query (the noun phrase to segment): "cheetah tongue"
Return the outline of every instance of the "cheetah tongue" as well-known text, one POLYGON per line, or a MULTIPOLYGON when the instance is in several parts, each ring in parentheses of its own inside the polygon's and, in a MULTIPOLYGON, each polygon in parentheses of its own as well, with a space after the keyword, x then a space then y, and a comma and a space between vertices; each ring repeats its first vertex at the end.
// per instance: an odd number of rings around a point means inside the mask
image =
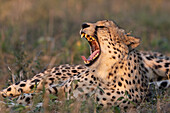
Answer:
POLYGON ((97 50, 95 51, 90 55, 88 59, 87 60, 85 56, 81 56, 82 58, 86 63, 91 61, 96 58, 99 54, 100 50, 97 50))

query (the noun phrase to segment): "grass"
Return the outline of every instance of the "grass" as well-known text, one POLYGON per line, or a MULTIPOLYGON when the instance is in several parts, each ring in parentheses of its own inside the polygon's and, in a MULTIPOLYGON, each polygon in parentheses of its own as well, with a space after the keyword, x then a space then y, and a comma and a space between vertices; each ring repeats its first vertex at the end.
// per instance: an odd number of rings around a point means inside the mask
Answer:
MULTIPOLYGON (((78 0, 49 0, 51 1, 41 0, 37 1, 33 0, 25 1, 27 0, 17 0, 13 1, 9 0, 0 0, 0 69, 0 87, 1 89, 15 82, 29 78, 33 76, 37 73, 47 68, 53 67, 53 66, 66 63, 73 64, 82 64, 81 55, 85 55, 88 56, 89 52, 88 44, 83 40, 80 39, 79 33, 80 27, 83 22, 94 22, 98 20, 108 19, 115 21, 128 32, 132 32, 136 36, 140 36, 142 40, 139 50, 151 50, 161 52, 170 56, 170 45, 169 47, 170 39, 169 29, 170 23, 170 17, 169 13, 170 9, 170 0, 137 0, 139 1, 131 0, 118 0, 120 1, 112 0, 107 1, 103 0, 88 0, 84 1, 78 0), (16 80, 11 80, 13 75, 16 80)), ((144 109, 148 112, 157 112, 156 100, 155 104, 144 103, 143 108, 138 111, 144 109), (153 111, 149 108, 154 108, 153 111)), ((91 107, 81 102, 82 111, 94 111, 95 107, 91 107)), ((58 105, 52 104, 50 109, 54 111, 59 108, 58 105)), ((164 105, 169 98, 165 99, 165 100, 161 98, 160 103, 164 105)), ((30 109, 24 108, 18 110, 23 112, 30 109)), ((71 108, 67 107, 66 112, 70 112, 71 108)), ((170 93, 168 92, 165 94, 169 95, 170 93)))

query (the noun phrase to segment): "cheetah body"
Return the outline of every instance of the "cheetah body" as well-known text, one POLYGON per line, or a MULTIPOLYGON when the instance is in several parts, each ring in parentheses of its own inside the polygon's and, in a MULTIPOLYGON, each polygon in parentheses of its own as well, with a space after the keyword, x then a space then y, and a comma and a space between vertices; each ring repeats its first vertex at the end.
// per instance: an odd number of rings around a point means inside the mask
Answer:
MULTIPOLYGON (((22 93, 32 93, 34 88, 37 90, 35 91, 40 93, 45 85, 46 93, 58 94, 58 92, 67 92, 67 98, 70 99, 70 98, 85 99, 89 96, 94 95, 96 101, 98 105, 106 107, 111 106, 118 106, 124 109, 134 107, 134 103, 137 105, 143 101, 146 96, 148 92, 148 86, 150 81, 165 80, 159 85, 166 84, 166 88, 170 84, 168 79, 170 75, 170 58, 163 55, 159 53, 153 52, 140 52, 135 49, 140 43, 140 39, 139 39, 128 34, 126 34, 124 30, 119 28, 115 23, 111 21, 104 20, 93 23, 87 23, 83 24, 80 32, 81 36, 85 38, 90 43, 92 55, 87 59, 83 58, 86 66, 78 65, 61 65, 45 71, 34 76, 32 79, 19 82, 10 86, 2 91, 1 92, 2 96, 18 96, 22 93), (94 59, 91 58, 93 55, 94 59)), ((16 101, 20 102, 24 100, 28 102, 29 103, 31 99, 27 99, 23 100, 22 96, 16 101)))

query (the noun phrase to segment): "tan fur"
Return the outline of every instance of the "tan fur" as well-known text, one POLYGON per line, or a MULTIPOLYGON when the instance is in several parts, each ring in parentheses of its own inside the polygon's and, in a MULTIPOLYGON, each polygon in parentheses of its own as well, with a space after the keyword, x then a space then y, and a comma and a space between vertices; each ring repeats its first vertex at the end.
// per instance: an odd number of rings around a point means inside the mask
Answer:
MULTIPOLYGON (((34 84, 36 92, 42 91, 44 85, 46 89, 46 92, 54 94, 60 94, 57 92, 63 92, 68 94, 66 99, 75 98, 82 100, 85 99, 89 96, 95 95, 96 103, 101 106, 107 107, 112 106, 118 106, 124 109, 135 107, 131 102, 136 103, 136 105, 140 104, 147 94, 149 81, 152 80, 156 81, 160 77, 168 79, 170 72, 170 61, 169 57, 152 52, 140 52, 134 49, 140 44, 140 39, 129 35, 124 30, 119 28, 114 22, 105 20, 94 23, 86 23, 89 27, 82 28, 80 33, 84 33, 93 37, 97 38, 98 42, 100 46, 100 55, 98 59, 91 65, 87 67, 79 65, 75 66, 69 65, 60 65, 59 67, 55 67, 37 75, 31 79, 26 81, 27 82, 22 81, 16 85, 12 85, 0 92, 4 96, 17 96, 23 93, 30 93, 34 89, 33 86, 34 84), (23 87, 19 86, 24 83, 26 85, 23 87), (22 89, 22 92, 19 92, 19 89, 22 89), (40 80, 37 82, 34 80, 40 80)), ((164 84, 167 84, 165 83, 170 81, 164 81, 164 84)), ((163 85, 160 82, 160 86, 163 85)))

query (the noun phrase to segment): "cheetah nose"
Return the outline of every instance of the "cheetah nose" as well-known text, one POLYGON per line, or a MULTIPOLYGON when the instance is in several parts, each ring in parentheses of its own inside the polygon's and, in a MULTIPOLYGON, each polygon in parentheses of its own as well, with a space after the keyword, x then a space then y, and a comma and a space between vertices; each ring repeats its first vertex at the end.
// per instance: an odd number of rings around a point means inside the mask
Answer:
POLYGON ((82 25, 83 30, 85 28, 89 27, 91 26, 85 23, 83 24, 82 25))

